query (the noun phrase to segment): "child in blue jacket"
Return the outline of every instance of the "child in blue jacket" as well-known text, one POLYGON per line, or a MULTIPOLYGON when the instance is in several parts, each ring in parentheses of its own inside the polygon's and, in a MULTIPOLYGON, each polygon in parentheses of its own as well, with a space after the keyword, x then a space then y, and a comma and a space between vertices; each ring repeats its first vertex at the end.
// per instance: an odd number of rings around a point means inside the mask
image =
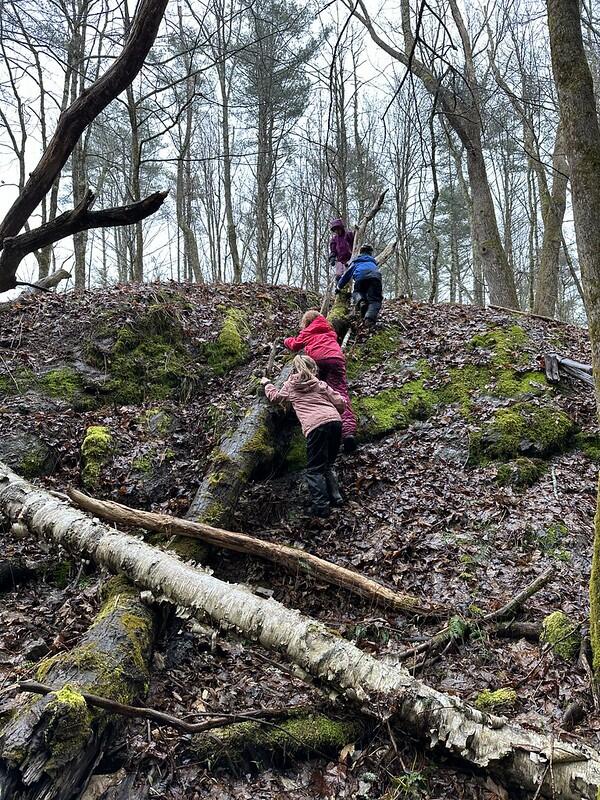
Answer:
POLYGON ((383 300, 381 272, 373 255, 373 249, 371 245, 366 244, 361 246, 359 255, 350 262, 350 266, 338 280, 336 293, 340 290, 353 278, 354 282, 352 296, 352 303, 357 306, 365 323, 371 327, 375 325, 383 300))

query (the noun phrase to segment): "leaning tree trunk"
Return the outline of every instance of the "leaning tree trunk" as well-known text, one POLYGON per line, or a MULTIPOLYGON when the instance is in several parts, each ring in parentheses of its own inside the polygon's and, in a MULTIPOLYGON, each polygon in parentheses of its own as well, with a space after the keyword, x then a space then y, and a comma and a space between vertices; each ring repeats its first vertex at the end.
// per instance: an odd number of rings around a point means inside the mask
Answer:
POLYGON ((344 696, 364 714, 389 725, 403 735, 410 734, 471 765, 488 769, 503 781, 542 796, 574 800, 595 800, 600 789, 600 754, 587 746, 519 727, 502 718, 480 712, 455 697, 438 692, 415 678, 406 669, 379 661, 338 636, 322 624, 272 600, 264 600, 235 585, 227 584, 135 538, 107 527, 33 486, 0 464, 0 511, 38 536, 42 536, 117 573, 126 574, 131 580, 193 613, 236 628, 268 648, 283 653, 305 671, 344 696))
POLYGON ((94 693, 122 703, 130 703, 147 692, 154 619, 154 615, 140 600, 139 591, 123 578, 115 578, 107 583, 102 608, 78 646, 66 653, 60 653, 42 662, 37 669, 36 678, 53 687, 55 691, 42 697, 19 696, 17 704, 0 729, 0 800, 69 800, 79 796, 123 719, 98 709, 88 707, 80 692, 94 693))
MULTIPOLYGON (((564 127, 565 151, 570 169, 574 223, 592 351, 593 371, 595 379, 597 404, 600 408, 600 133, 592 78, 583 46, 579 4, 578 0, 547 0, 548 16, 553 72, 558 92, 560 112, 564 127)), ((593 667, 596 680, 600 682, 600 484, 599 486, 590 592, 590 635, 593 653, 593 667)))

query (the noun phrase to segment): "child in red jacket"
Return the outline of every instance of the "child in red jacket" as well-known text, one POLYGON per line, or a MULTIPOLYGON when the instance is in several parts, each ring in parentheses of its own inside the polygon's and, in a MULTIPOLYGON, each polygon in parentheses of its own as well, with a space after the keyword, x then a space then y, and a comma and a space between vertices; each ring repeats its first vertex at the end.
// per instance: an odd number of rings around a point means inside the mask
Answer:
POLYGON ((319 377, 346 400, 346 408, 342 415, 342 435, 344 452, 353 452, 356 448, 356 434, 357 422, 351 406, 348 389, 345 358, 337 338, 337 334, 327 319, 316 310, 309 310, 303 316, 301 322, 301 330, 297 337, 289 337, 284 340, 284 345, 290 350, 295 352, 304 348, 304 352, 317 363, 319 370, 319 377))
POLYGON ((306 480, 311 496, 314 516, 325 517, 329 516, 331 505, 338 506, 343 502, 333 467, 340 446, 342 425, 340 417, 346 406, 344 398, 327 384, 317 378, 318 367, 313 359, 305 355, 297 355, 293 363, 294 372, 279 391, 266 377, 261 379, 267 398, 272 402, 287 401, 291 403, 302 427, 302 431, 307 440, 307 459, 306 480))

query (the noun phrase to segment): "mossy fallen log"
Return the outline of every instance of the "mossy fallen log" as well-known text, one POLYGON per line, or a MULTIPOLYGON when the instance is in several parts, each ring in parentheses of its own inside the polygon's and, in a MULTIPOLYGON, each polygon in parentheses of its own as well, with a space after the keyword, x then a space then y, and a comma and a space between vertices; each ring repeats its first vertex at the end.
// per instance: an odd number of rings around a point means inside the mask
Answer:
MULTIPOLYGON (((282 418, 282 413, 262 396, 256 398, 236 429, 231 435, 225 437, 211 458, 207 472, 185 516, 191 520, 218 526, 226 524, 236 506, 241 493, 248 482, 260 467, 265 468, 275 457, 278 424, 282 418)), ((291 366, 285 366, 275 384, 280 386, 287 378, 291 370, 291 366)))
POLYGON ((235 627, 267 648, 284 653, 289 660, 332 689, 361 713, 400 732, 411 734, 471 766, 487 769, 506 783, 538 796, 575 800, 597 800, 600 784, 600 753, 578 740, 572 741, 545 732, 516 726, 506 719, 481 712, 457 698, 438 691, 412 676, 407 669, 374 658, 315 620, 287 608, 272 599, 266 600, 196 569, 138 539, 105 526, 23 480, 0 463, 0 511, 35 534, 48 539, 144 586, 175 604, 187 607, 193 615, 235 627))
POLYGON ((275 764, 283 765, 295 759, 317 756, 335 756, 346 745, 355 741, 365 733, 366 729, 363 721, 357 717, 349 719, 334 719, 320 713, 291 714, 287 719, 268 724, 250 721, 232 724, 208 733, 194 735, 183 744, 184 748, 193 758, 211 769, 219 767, 241 771, 265 769, 275 764))
POLYGON ((5 800, 67 800, 78 796, 123 719, 102 710, 88 707, 80 692, 95 693, 127 704, 147 693, 154 615, 140 600, 139 591, 123 578, 113 578, 106 584, 101 609, 79 644, 69 652, 56 654, 40 663, 35 678, 53 687, 55 691, 43 697, 19 696, 16 706, 0 724, 0 799, 5 800))

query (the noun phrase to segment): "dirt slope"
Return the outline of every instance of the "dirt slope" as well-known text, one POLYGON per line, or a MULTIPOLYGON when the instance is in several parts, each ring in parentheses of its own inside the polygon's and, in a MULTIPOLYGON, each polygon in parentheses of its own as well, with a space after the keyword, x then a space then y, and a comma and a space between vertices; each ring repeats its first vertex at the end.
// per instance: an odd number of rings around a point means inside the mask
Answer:
MULTIPOLYGON (((362 444, 355 456, 341 456, 338 469, 349 502, 325 523, 313 524, 305 510, 306 496, 299 480, 304 445, 296 435, 285 464, 272 464, 263 479, 250 486, 236 514, 236 529, 309 548, 313 552, 414 593, 448 604, 456 614, 473 617, 498 607, 551 564, 558 570, 554 581, 531 601, 520 619, 538 622, 557 608, 585 623, 597 465, 600 449, 592 394, 583 384, 549 387, 538 367, 539 355, 552 350, 588 362, 589 352, 585 331, 532 318, 470 308, 398 301, 386 303, 376 333, 351 337, 348 354, 351 393, 359 416, 362 444)), ((183 514, 202 475, 207 455, 244 411, 268 357, 270 341, 293 332, 310 301, 302 292, 278 287, 157 285, 29 300, 0 316, 0 458, 50 487, 83 486, 99 495, 146 507, 183 514)), ((123 767, 141 789, 136 796, 175 798, 380 797, 493 798, 503 793, 479 776, 462 776, 429 760, 406 741, 391 746, 384 730, 338 764, 321 759, 245 775, 226 770, 208 772, 188 753, 180 735, 139 725, 130 726, 127 741, 99 771, 123 767)), ((223 637, 212 643, 210 633, 184 622, 174 640, 159 643, 149 703, 177 714, 212 708, 227 710, 309 702, 322 708, 321 696, 251 644, 223 637)), ((559 726, 563 711, 576 698, 588 704, 586 675, 576 663, 523 639, 489 638, 484 632, 425 664, 422 675, 431 685, 474 701, 483 689, 514 688, 517 701, 504 712, 523 724, 559 726)), ((61 567, 44 568, 39 581, 6 595, 0 614, 0 681, 32 675, 38 658, 74 644, 98 604, 96 574, 58 555, 61 567)), ((219 576, 248 585, 326 621, 371 652, 392 660, 439 627, 386 613, 343 593, 232 554, 216 553, 211 566, 219 576)), ((48 562, 33 542, 2 535, 3 550, 48 562)), ((589 712, 574 733, 599 747, 600 724, 589 712)))

